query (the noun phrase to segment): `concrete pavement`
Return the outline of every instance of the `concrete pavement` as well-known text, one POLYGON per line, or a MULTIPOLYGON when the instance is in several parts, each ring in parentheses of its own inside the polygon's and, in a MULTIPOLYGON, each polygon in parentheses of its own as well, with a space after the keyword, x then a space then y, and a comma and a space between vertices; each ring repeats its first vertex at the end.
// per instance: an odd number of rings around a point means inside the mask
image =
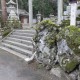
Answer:
POLYGON ((27 64, 25 61, 18 57, 8 52, 1 49, 0 50, 0 80, 60 80, 56 78, 58 77, 52 76, 45 70, 37 69, 36 69, 34 64, 27 64))

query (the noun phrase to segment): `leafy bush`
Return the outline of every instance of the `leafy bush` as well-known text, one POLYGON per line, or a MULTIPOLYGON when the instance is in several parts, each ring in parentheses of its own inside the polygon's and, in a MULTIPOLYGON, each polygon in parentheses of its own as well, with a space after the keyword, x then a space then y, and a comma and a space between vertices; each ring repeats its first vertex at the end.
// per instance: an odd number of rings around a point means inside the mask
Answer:
POLYGON ((80 28, 73 26, 68 26, 64 28, 59 32, 58 36, 58 40, 65 39, 66 39, 68 45, 73 51, 76 55, 80 56, 80 28))
POLYGON ((80 17, 77 17, 76 20, 79 21, 80 21, 80 17))
POLYGON ((70 20, 63 20, 60 26, 61 27, 65 27, 70 25, 70 20))
POLYGON ((46 43, 47 43, 48 47, 52 48, 55 43, 57 32, 57 30, 58 26, 50 20, 43 20, 43 21, 39 23, 36 27, 36 30, 37 34, 34 39, 35 42, 38 42, 39 40, 39 32, 44 31, 42 30, 47 29, 49 33, 47 35, 45 39, 46 43))
POLYGON ((10 22, 12 27, 15 29, 20 28, 21 28, 21 24, 20 21, 16 20, 14 20, 10 22))
POLYGON ((8 35, 11 31, 11 27, 9 22, 7 21, 5 22, 1 21, 1 31, 2 37, 4 37, 8 35))
POLYGON ((80 28, 72 26, 65 27, 67 28, 65 29, 69 30, 69 35, 66 36, 66 39, 69 46, 74 52, 75 54, 80 56, 80 48, 79 50, 80 42, 80 28))
POLYGON ((49 30, 47 31, 51 31, 55 28, 53 27, 57 28, 58 26, 50 20, 43 20, 43 21, 36 25, 36 29, 37 31, 41 31, 45 29, 45 28, 49 30))
POLYGON ((19 28, 17 29, 21 28, 21 23, 17 20, 9 21, 3 22, 1 19, 1 22, 2 34, 3 37, 7 36, 12 30, 12 29, 16 29, 19 28))
POLYGON ((12 30, 8 29, 2 32, 2 34, 3 38, 7 36, 11 31, 12 30))

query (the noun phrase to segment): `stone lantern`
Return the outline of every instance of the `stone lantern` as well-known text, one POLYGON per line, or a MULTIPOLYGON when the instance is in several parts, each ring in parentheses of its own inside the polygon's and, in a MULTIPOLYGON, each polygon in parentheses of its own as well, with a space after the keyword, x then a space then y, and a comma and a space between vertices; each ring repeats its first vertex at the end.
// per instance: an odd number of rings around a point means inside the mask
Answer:
POLYGON ((16 14, 13 10, 11 10, 9 15, 8 18, 10 20, 18 20, 18 16, 16 14))
POLYGON ((16 3, 14 2, 12 1, 14 0, 11 0, 7 3, 6 4, 10 10, 10 11, 15 9, 15 7, 16 3))
POLYGON ((41 15, 38 11, 37 18, 37 19, 38 24, 41 20, 41 15))
POLYGON ((16 11, 16 6, 15 8, 16 3, 14 2, 12 1, 14 0, 11 0, 7 3, 6 3, 8 7, 9 13, 10 11, 8 18, 10 20, 18 20, 19 19, 18 14, 17 16, 15 9, 16 11))
POLYGON ((55 19, 54 15, 50 14, 50 16, 49 16, 51 21, 55 21, 55 19))

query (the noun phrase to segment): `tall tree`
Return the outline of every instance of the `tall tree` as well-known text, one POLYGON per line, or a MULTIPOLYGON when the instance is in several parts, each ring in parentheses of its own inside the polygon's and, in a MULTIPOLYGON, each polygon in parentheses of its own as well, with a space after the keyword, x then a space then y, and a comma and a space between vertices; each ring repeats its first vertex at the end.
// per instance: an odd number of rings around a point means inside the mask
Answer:
POLYGON ((56 1, 48 0, 33 0, 33 5, 35 14, 36 13, 38 13, 38 11, 45 17, 51 15, 49 14, 53 14, 56 15, 57 11, 57 5, 56 1))
POLYGON ((4 22, 7 20, 7 15, 6 4, 6 0, 1 0, 1 4, 2 12, 2 18, 4 22))

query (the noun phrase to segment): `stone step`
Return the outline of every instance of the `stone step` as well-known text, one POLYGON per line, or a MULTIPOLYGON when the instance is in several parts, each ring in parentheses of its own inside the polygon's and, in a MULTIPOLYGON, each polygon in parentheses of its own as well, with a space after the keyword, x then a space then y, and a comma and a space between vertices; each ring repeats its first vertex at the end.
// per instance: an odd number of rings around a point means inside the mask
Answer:
POLYGON ((32 60, 33 57, 31 57, 33 54, 33 50, 34 52, 33 48, 34 50, 32 42, 33 38, 33 37, 35 34, 36 33, 35 30, 29 28, 29 29, 24 30, 18 29, 19 30, 14 30, 13 33, 2 41, 0 48, 2 48, 7 51, 9 51, 14 54, 17 55, 19 54, 20 57, 22 54, 22 57, 26 56, 27 57, 29 58, 24 59, 28 61, 31 60, 32 60))
POLYGON ((15 32, 24 33, 28 33, 35 34, 37 32, 35 30, 31 30, 27 29, 29 30, 15 30, 15 32))
POLYGON ((30 57, 27 56, 22 54, 10 49, 6 47, 0 46, 0 48, 13 54, 25 60, 26 59, 30 57))
POLYGON ((30 46, 17 42, 8 40, 5 40, 4 43, 10 44, 21 48, 24 49, 26 49, 30 51, 33 51, 33 46, 32 45, 30 46))
POLYGON ((8 37, 7 40, 16 42, 28 45, 29 46, 33 45, 32 44, 32 41, 31 40, 23 39, 24 38, 17 36, 15 37, 11 36, 13 37, 8 37), (22 39, 21 40, 21 38, 22 38, 22 39))
POLYGON ((35 35, 30 33, 24 33, 14 32, 11 34, 16 35, 17 35, 29 37, 33 37, 35 35))
POLYGON ((36 29, 32 28, 27 27, 26 29, 14 29, 17 30, 25 31, 28 30, 34 30, 36 29))
POLYGON ((34 37, 29 37, 17 35, 10 35, 10 38, 14 38, 19 39, 27 40, 31 41, 33 38, 34 37))
POLYGON ((10 44, 4 43, 2 43, 2 46, 10 49, 16 52, 20 53, 29 57, 33 56, 32 55, 32 51, 26 50, 16 46, 10 44))

